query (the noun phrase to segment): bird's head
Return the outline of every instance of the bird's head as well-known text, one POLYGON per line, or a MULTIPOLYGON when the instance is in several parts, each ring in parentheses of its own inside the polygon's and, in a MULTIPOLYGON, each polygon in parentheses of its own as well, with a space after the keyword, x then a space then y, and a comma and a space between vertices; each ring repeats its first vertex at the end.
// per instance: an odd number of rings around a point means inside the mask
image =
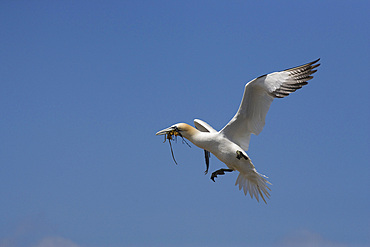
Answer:
POLYGON ((172 125, 172 126, 157 132, 156 135, 165 135, 165 142, 167 141, 168 139, 171 150, 172 157, 175 163, 177 164, 177 163, 174 156, 174 154, 172 149, 171 140, 175 139, 172 137, 176 136, 174 137, 180 136, 182 139, 183 143, 186 143, 190 148, 190 145, 185 141, 184 137, 188 138, 192 136, 194 133, 192 132, 197 131, 193 127, 187 124, 181 123, 178 124, 172 125))
POLYGON ((195 128, 187 124, 183 123, 173 124, 172 126, 157 132, 156 135, 166 135, 166 138, 172 140, 173 135, 174 136, 178 136, 187 138, 192 135, 196 131, 195 128))

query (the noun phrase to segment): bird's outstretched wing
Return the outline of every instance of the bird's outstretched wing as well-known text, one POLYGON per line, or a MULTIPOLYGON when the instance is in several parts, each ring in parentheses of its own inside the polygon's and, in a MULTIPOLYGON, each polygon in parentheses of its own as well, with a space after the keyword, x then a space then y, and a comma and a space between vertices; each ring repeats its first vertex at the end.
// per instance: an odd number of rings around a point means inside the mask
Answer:
POLYGON ((246 151, 248 150, 251 133, 258 135, 262 130, 265 124, 265 117, 274 98, 283 98, 307 84, 307 81, 313 78, 312 74, 316 72, 315 68, 321 64, 316 64, 320 59, 315 60, 315 61, 296 67, 282 71, 276 72, 261 76, 247 83, 245 87, 243 98, 238 111, 228 124, 220 131, 222 133, 228 138, 240 146, 246 151))

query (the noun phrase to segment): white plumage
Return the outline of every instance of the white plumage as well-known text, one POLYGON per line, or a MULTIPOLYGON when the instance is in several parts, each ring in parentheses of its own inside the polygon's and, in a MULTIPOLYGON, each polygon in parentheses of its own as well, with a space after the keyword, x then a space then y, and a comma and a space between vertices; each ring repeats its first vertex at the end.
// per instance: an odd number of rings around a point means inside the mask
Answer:
MULTIPOLYGON (((239 108, 236 114, 222 130, 217 131, 204 121, 197 119, 194 120, 194 124, 197 129, 187 124, 181 123, 172 126, 156 133, 156 135, 179 135, 187 139, 197 146, 205 150, 207 162, 207 153, 210 152, 227 165, 228 169, 221 169, 212 173, 211 179, 230 171, 240 171, 236 183, 241 191, 242 187, 245 194, 249 193, 252 198, 255 197, 259 202, 259 195, 266 202, 265 197, 270 197, 267 177, 258 173, 250 159, 246 153, 249 147, 251 133, 257 135, 262 131, 265 124, 265 117, 274 98, 282 98, 286 96, 307 84, 307 81, 313 78, 312 74, 316 72, 315 68, 321 64, 315 64, 320 60, 317 60, 307 64, 289 69, 264 75, 252 80, 245 85, 244 94, 239 108)), ((207 172, 208 170, 208 161, 207 163, 207 172)))

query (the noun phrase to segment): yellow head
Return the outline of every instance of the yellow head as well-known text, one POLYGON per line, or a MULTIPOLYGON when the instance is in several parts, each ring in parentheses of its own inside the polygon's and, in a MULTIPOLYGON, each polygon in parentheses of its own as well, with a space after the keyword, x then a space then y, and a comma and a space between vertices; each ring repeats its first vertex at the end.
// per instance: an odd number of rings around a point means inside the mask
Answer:
POLYGON ((172 137, 173 136, 179 136, 184 137, 188 139, 191 135, 194 135, 197 131, 195 128, 187 124, 183 123, 179 123, 174 125, 173 125, 170 127, 160 131, 155 134, 158 135, 167 135, 167 136, 167 139, 172 139, 172 137), (170 138, 168 136, 172 136, 170 138))

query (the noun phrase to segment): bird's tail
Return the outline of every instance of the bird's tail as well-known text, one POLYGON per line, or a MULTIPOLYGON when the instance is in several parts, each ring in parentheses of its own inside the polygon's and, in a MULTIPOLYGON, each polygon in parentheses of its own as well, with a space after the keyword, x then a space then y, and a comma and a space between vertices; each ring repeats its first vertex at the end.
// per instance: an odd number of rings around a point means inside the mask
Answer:
POLYGON ((271 190, 268 186, 268 184, 272 184, 266 180, 267 177, 261 174, 259 174, 254 168, 254 172, 243 173, 245 172, 240 172, 237 178, 235 185, 239 185, 239 190, 243 189, 245 196, 249 192, 251 198, 255 197, 258 202, 259 202, 259 194, 264 201, 267 205, 267 203, 264 196, 265 195, 268 199, 270 195, 268 191, 268 190, 272 191, 271 190))

